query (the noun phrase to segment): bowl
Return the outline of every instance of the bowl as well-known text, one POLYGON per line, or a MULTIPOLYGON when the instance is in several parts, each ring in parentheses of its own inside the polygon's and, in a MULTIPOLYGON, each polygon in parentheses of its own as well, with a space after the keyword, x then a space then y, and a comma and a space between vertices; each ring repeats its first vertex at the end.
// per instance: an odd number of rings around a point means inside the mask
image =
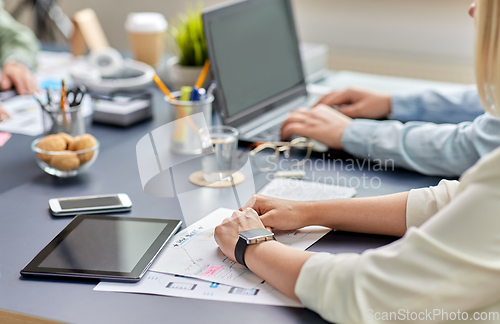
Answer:
POLYGON ((93 147, 88 149, 76 151, 48 151, 38 148, 37 145, 42 138, 38 138, 32 142, 31 147, 32 150, 35 154, 35 159, 39 167, 47 173, 51 175, 63 178, 69 177, 73 177, 86 170, 95 162, 99 152, 100 143, 96 139, 96 145, 93 147))

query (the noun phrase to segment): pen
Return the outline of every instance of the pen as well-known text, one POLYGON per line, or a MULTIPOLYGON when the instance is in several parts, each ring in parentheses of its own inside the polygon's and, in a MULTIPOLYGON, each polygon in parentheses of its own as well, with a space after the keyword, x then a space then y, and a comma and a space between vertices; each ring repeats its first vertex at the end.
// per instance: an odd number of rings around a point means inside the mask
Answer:
POLYGON ((181 87, 181 93, 180 100, 183 101, 190 101, 191 96, 192 98, 193 87, 189 86, 185 86, 181 87))
POLYGON ((199 91, 199 89, 195 88, 193 88, 192 92, 191 90, 190 101, 199 101, 201 98, 199 91))
POLYGON ((210 61, 208 60, 207 59, 200 73, 191 93, 191 98, 190 96, 191 101, 199 101, 200 99, 200 95, 198 91, 202 86, 207 76, 210 66, 210 61))
POLYGON ((51 107, 46 104, 43 104, 41 100, 37 94, 34 94, 33 96, 39 104, 42 110, 46 112, 49 116, 55 125, 56 123, 57 125, 57 121, 52 112, 48 107, 50 108, 51 107))
POLYGON ((206 96, 207 98, 211 96, 214 92, 217 86, 217 82, 215 80, 211 82, 206 92, 206 96))
POLYGON ((49 106, 52 106, 51 93, 50 87, 49 89, 48 87, 46 91, 47 93, 47 102, 49 106))
POLYGON ((199 100, 203 100, 207 98, 206 91, 204 88, 200 88, 198 91, 199 96, 199 100))
POLYGON ((47 110, 46 109, 45 105, 44 105, 36 94, 33 95, 33 96, 39 104, 43 110, 47 110))
POLYGON ((52 112, 52 111, 48 108, 52 107, 47 105, 49 104, 43 104, 41 100, 37 94, 34 94, 33 96, 39 104, 42 110, 46 112, 49 116, 54 124, 57 124, 57 121, 52 112))
MULTIPOLYGON (((173 101, 176 101, 175 96, 174 98, 170 91, 167 87, 161 80, 158 75, 154 74, 153 79, 155 83, 162 92, 173 101)), ((192 118, 188 118, 187 121, 190 126, 195 132, 196 134, 200 133, 198 128, 191 119, 192 118)), ((183 110, 178 106, 175 106, 178 112, 178 116, 184 114, 183 110)))

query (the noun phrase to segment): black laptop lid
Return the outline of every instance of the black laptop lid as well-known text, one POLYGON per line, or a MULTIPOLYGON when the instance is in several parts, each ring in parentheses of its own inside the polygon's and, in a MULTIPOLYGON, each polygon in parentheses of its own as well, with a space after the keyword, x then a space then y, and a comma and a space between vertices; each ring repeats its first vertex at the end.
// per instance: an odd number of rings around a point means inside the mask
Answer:
POLYGON ((213 69, 214 77, 218 84, 217 99, 225 123, 236 127, 254 118, 259 115, 295 98, 306 94, 305 83, 291 5, 289 0, 248 0, 210 9, 203 14, 204 25, 209 55, 213 69))

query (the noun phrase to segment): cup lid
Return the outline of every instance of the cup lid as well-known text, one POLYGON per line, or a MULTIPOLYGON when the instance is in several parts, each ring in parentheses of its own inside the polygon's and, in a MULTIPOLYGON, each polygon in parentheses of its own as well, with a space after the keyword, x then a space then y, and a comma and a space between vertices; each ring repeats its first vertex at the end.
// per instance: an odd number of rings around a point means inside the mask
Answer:
POLYGON ((125 25, 125 29, 130 32, 143 33, 149 33, 162 32, 166 30, 168 25, 167 21, 163 15, 159 13, 149 12, 142 12, 140 13, 129 13, 126 20, 125 25))

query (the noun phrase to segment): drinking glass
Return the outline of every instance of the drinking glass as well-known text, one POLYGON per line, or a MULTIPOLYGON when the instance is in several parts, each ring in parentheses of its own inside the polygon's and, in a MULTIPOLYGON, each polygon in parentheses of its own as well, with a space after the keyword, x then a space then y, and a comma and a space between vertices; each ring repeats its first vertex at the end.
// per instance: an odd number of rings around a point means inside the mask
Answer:
MULTIPOLYGON (((209 126, 208 129, 201 130, 202 142, 206 146, 212 145, 213 153, 202 156, 202 167, 204 179, 208 182, 216 182, 229 179, 232 174, 236 172, 237 157, 238 137, 239 133, 237 129, 229 126, 209 126), (203 137, 208 137, 210 138, 203 139, 203 137)), ((207 146, 202 149, 206 150, 207 146)))

